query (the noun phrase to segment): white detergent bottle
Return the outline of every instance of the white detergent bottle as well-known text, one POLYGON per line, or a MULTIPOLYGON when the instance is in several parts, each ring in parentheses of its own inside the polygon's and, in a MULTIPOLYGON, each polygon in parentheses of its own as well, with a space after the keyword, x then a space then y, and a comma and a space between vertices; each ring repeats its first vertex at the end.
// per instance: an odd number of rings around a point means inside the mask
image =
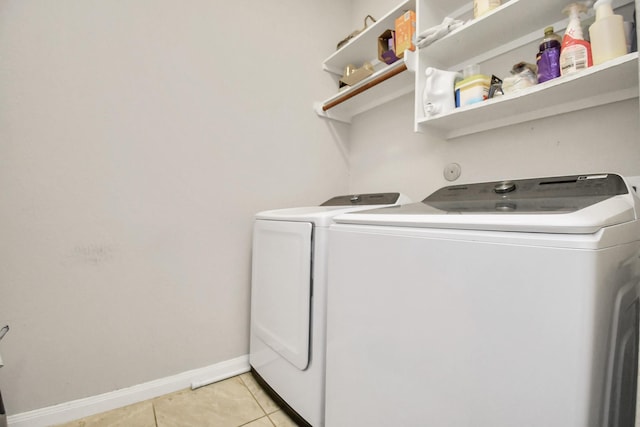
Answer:
POLYGON ((623 16, 614 14, 611 4, 613 0, 598 0, 594 5, 596 16, 595 22, 589 27, 589 31, 594 65, 597 65, 609 60, 626 54, 627 52, 623 16))
POLYGON ((570 17, 568 25, 561 44, 560 62, 561 74, 562 76, 583 70, 593 65, 590 42, 584 40, 582 28, 579 13, 587 11, 587 7, 581 3, 572 3, 565 8, 563 12, 568 13, 570 17))
POLYGON ((425 115, 428 118, 439 114, 443 114, 451 111, 455 109, 455 103, 454 86, 456 81, 463 77, 457 72, 441 70, 431 67, 427 67, 425 71, 426 78, 425 83, 425 88, 423 94, 423 103, 425 115))

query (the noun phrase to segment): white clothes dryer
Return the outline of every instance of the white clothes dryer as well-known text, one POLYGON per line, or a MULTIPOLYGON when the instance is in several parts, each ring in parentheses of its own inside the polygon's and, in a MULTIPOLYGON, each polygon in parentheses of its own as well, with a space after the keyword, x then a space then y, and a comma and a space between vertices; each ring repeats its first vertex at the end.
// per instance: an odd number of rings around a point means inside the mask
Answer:
POLYGON ((354 426, 543 427, 634 427, 637 379, 640 264, 640 201, 622 178, 614 173, 457 185, 440 189, 420 203, 339 215, 329 233, 329 274, 327 342, 326 427, 354 426))
POLYGON ((399 193, 379 193, 335 197, 319 206, 274 210, 257 213, 254 225, 253 239, 250 347, 250 364, 255 378, 288 413, 300 425, 324 426, 325 349, 327 266, 327 233, 334 216, 342 213, 408 202, 409 198, 399 193))

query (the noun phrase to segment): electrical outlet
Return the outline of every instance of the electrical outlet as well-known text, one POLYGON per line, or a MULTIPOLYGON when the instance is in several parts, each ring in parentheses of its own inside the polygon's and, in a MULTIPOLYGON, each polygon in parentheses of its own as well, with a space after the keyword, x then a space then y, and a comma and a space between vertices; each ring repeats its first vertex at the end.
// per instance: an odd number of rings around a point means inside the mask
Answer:
POLYGON ((446 165, 443 172, 444 176, 447 181, 454 181, 460 177, 461 173, 461 167, 459 164, 455 163, 451 163, 447 165, 446 165))

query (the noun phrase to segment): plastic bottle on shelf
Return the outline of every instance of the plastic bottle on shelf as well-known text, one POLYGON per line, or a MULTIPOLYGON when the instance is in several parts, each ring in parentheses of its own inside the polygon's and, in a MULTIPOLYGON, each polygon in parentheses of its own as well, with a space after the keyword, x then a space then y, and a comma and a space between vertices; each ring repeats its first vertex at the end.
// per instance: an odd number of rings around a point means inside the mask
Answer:
POLYGON ((474 18, 477 18, 498 7, 501 5, 501 0, 474 0, 474 18))
POLYGON ((537 55, 537 60, 538 74, 537 72, 538 82, 541 83, 553 79, 560 76, 560 61, 561 39, 558 35, 554 33, 554 28, 552 26, 545 28, 544 37, 539 47, 539 51, 537 55))
POLYGON ((627 54, 626 42, 623 16, 614 14, 611 3, 612 0, 598 0, 594 5, 594 9, 596 13, 596 20, 589 28, 594 66, 609 60, 627 54))
POLYGON ((570 16, 568 26, 562 40, 560 59, 561 75, 566 75, 583 70, 593 65, 592 55, 590 43, 584 39, 579 13, 587 11, 587 6, 581 3, 571 3, 562 11, 570 16))
POLYGON ((440 114, 445 114, 455 109, 455 101, 454 86, 456 82, 462 78, 461 74, 457 72, 436 69, 432 67, 428 67, 425 71, 426 78, 425 83, 425 88, 423 94, 423 104, 426 117, 431 117, 440 114))

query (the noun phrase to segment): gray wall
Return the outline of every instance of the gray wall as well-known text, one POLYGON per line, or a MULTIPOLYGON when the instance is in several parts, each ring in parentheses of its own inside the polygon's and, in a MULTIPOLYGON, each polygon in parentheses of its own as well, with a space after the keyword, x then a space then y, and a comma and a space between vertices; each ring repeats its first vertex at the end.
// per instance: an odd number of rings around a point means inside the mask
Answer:
POLYGON ((10 324, 12 329, 0 346, 6 366, 0 372, 0 383, 10 415, 114 390, 228 360, 248 353, 251 227, 253 214, 259 210, 316 203, 348 190, 346 147, 332 138, 332 129, 314 114, 311 103, 334 90, 333 82, 321 69, 322 60, 335 48, 337 35, 348 32, 348 7, 338 0, 307 2, 294 1, 116 0, 2 0, 0 8, 0 324, 10 324))

